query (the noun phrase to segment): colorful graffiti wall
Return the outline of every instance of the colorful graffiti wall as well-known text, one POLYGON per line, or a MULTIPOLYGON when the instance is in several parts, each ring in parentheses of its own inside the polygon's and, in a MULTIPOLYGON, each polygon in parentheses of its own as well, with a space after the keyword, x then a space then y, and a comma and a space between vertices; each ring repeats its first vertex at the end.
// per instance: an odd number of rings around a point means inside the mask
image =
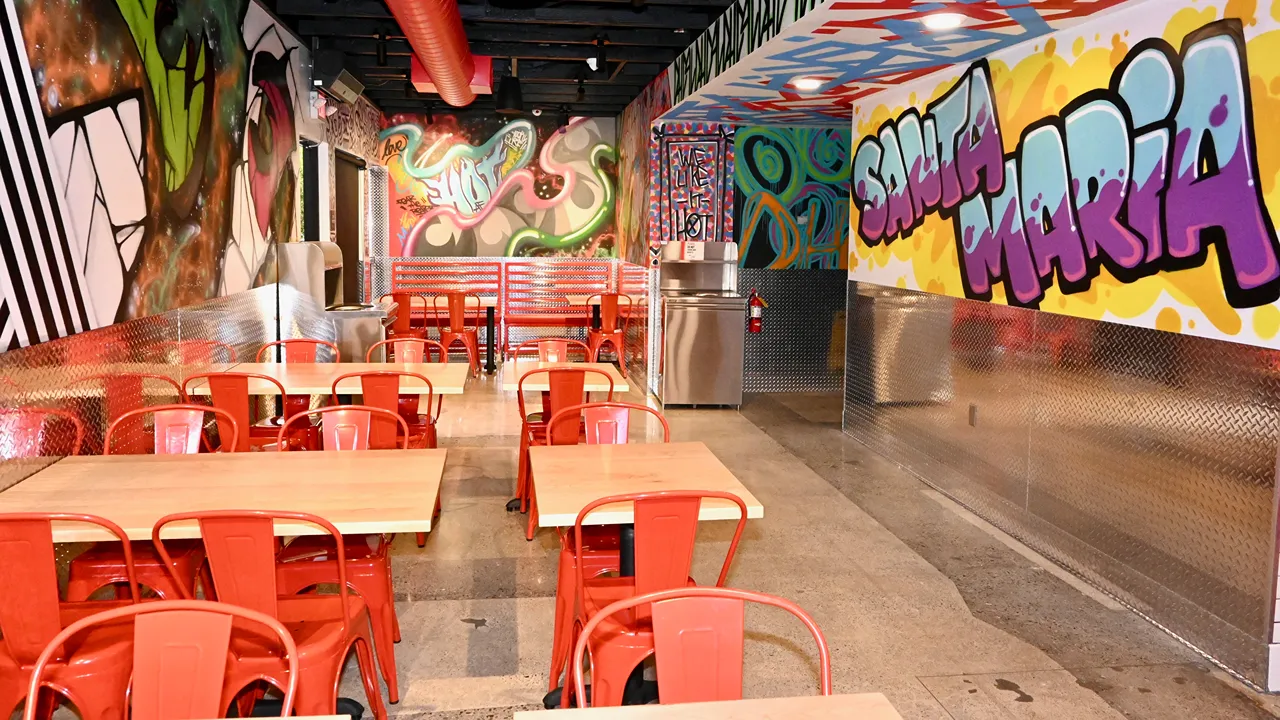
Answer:
MULTIPOLYGON (((29 78, 46 126, 34 135, 47 137, 50 212, 56 214, 72 261, 66 270, 87 322, 78 327, 17 338, 19 345, 163 311, 271 281, 275 275, 273 244, 296 237, 298 135, 307 118, 304 48, 257 5, 247 0, 191 0, 159 4, 137 0, 86 0, 70 5, 52 0, 19 0, 7 4, 18 22, 27 55, 18 64, 23 74, 5 75, 5 84, 29 78)), ((26 90, 6 87, 9 97, 22 97, 26 90)))
POLYGON ((1280 138, 1264 124, 1280 111, 1280 3, 1178 2, 1148 2, 904 88, 901 95, 858 107, 854 122, 852 245, 848 264, 853 279, 1272 347, 1280 345, 1280 248, 1271 210, 1280 207, 1280 138))
POLYGON ((388 166, 392 256, 554 256, 611 257, 616 255, 615 219, 617 186, 615 122, 577 117, 562 129, 550 118, 517 119, 481 118, 459 119, 451 115, 436 115, 429 124, 423 116, 395 116, 380 135, 379 161, 388 166))
POLYGON ((850 133, 844 129, 741 127, 735 133, 735 219, 741 267, 777 269, 845 268, 847 254, 850 182, 850 133))
POLYGON ((734 130, 733 126, 698 123, 666 123, 653 126, 650 147, 650 171, 654 196, 649 211, 649 243, 650 263, 655 266, 663 244, 674 241, 699 241, 732 242, 734 238, 732 203, 734 182, 734 130))
POLYGON ((671 102, 669 82, 664 71, 647 86, 638 98, 630 103, 619 118, 619 191, 617 221, 619 256, 632 264, 646 264, 648 241, 647 230, 651 182, 649 145, 652 138, 652 126, 657 117, 670 108, 671 102))

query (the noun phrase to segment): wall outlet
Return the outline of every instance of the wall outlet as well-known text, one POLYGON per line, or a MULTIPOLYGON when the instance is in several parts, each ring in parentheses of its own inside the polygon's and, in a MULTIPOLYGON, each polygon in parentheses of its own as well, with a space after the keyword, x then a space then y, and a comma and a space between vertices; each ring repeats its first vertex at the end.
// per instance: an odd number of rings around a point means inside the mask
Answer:
POLYGON ((976 427, 978 418, 978 406, 975 404, 970 404, 968 412, 968 422, 971 427, 976 427))

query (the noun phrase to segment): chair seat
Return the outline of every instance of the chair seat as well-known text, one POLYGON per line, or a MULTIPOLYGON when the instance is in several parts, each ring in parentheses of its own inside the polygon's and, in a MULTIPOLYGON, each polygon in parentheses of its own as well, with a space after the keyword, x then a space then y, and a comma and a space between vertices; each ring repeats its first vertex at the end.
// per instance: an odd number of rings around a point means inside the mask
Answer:
MULTIPOLYGON (((77 565, 84 567, 123 566, 124 554, 118 542, 96 542, 87 550, 71 560, 72 573, 77 565)), ((203 558, 204 549, 200 540, 165 540, 165 546, 174 561, 181 564, 203 558)), ((135 568, 139 570, 165 567, 161 559, 150 541, 136 541, 130 543, 135 568)))
MULTIPOLYGON (((106 661, 106 658, 117 657, 119 663, 130 663, 133 650, 133 617, 102 624, 90 630, 72 636, 64 646, 64 654, 72 659, 72 674, 84 672, 83 667, 87 661, 106 661)), ((88 601, 84 602, 59 603, 60 621, 63 628, 79 620, 106 610, 128 605, 130 601, 88 601)), ((13 659, 4 643, 0 643, 0 673, 9 674, 19 672, 19 664, 13 659)))
MULTIPOLYGON (((591 618, 602 609, 615 602, 632 597, 636 594, 635 577, 598 577, 585 580, 584 587, 584 617, 591 618)), ((603 620, 594 636, 598 639, 606 638, 613 635, 636 635, 653 632, 648 619, 638 619, 636 614, 637 608, 616 613, 603 620)), ((697 584, 691 576, 688 580, 688 586, 693 587, 697 584)), ((647 611, 643 614, 647 617, 647 611)))
MULTIPOLYGON (((341 621, 342 605, 340 595, 311 595, 281 596, 278 601, 278 618, 294 638, 299 654, 300 664, 308 657, 331 655, 338 652, 345 653, 345 645, 352 637, 344 633, 341 621)), ((231 650, 238 657, 270 655, 274 658, 278 651, 278 643, 273 636, 264 635, 259 625, 235 619, 236 632, 232 635, 231 650)), ((350 611, 347 619, 353 633, 369 622, 367 606, 359 595, 350 592, 350 611)))
MULTIPOLYGON (((294 539, 277 554, 277 561, 282 563, 303 562, 318 562, 332 559, 334 548, 332 538, 325 536, 303 536, 294 539)), ((380 536, 359 534, 342 536, 346 561, 350 562, 380 557, 386 555, 386 545, 381 542, 380 536), (371 548, 367 538, 378 538, 378 542, 371 548)))

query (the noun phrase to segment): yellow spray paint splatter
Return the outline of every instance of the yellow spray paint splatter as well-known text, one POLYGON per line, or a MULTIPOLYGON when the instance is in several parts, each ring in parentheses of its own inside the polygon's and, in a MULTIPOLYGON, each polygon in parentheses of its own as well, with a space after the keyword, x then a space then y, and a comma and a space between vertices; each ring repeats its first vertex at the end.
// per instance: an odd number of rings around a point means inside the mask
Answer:
POLYGON ((1227 0, 1224 12, 1224 17, 1229 18, 1239 18, 1244 26, 1252 26, 1256 24, 1256 16, 1257 4, 1256 0, 1227 0))
POLYGON ((1165 307, 1158 312, 1155 324, 1158 330, 1176 333, 1181 331, 1181 319, 1179 313, 1174 309, 1170 307, 1165 307))
POLYGON ((1258 308, 1253 314, 1253 325, 1254 331, 1259 338, 1267 340, 1273 339, 1280 330, 1280 310, 1274 305, 1268 305, 1258 308))

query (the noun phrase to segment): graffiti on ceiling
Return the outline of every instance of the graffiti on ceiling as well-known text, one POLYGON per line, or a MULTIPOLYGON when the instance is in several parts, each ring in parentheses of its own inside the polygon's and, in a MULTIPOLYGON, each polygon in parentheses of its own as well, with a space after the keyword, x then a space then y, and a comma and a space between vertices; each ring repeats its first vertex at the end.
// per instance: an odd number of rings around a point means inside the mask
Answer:
POLYGON ((1073 25, 1093 15, 1137 0, 935 0, 832 0, 787 26, 768 43, 678 102, 662 119, 760 125, 811 126, 841 126, 851 120, 853 104, 882 88, 906 83, 957 63, 971 62, 1006 47, 1073 25), (963 15, 963 23, 954 29, 930 30, 923 24, 924 17, 943 13, 963 15), (811 78, 822 83, 817 89, 807 91, 796 87, 796 78, 811 78))

